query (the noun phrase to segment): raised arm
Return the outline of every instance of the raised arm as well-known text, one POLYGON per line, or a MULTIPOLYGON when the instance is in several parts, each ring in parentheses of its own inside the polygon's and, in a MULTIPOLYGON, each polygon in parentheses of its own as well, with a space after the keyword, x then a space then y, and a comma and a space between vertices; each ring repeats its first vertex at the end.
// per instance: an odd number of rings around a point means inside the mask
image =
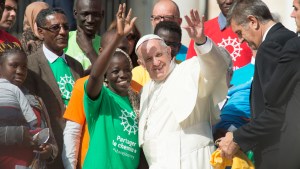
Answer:
MULTIPOLYGON (((220 96, 227 92, 227 86, 215 85, 217 83, 222 84, 225 79, 225 75, 231 58, 229 53, 223 48, 219 47, 204 34, 204 16, 200 17, 200 16, 197 10, 190 10, 190 16, 185 16, 188 25, 184 27, 187 31, 191 39, 195 40, 195 50, 198 56, 198 60, 200 64, 200 70, 201 76, 205 78, 208 82, 206 88, 207 93, 213 92, 221 89, 224 91, 220 96)), ((219 96, 220 91, 215 93, 219 96)))
POLYGON ((117 21, 117 31, 110 42, 105 49, 101 52, 99 56, 93 65, 92 68, 88 81, 86 89, 88 96, 92 99, 96 99, 99 95, 101 91, 103 84, 104 79, 104 75, 110 63, 110 60, 112 55, 116 49, 121 39, 129 33, 132 29, 133 28, 136 17, 135 17, 131 19, 132 10, 130 9, 127 16, 125 14, 126 4, 124 3, 125 4, 120 4, 119 7, 118 11, 116 15, 117 21))
POLYGON ((205 20, 203 15, 201 19, 200 20, 200 16, 197 10, 191 10, 190 13, 190 17, 186 15, 185 18, 188 25, 183 27, 187 32, 190 38, 194 40, 196 44, 204 44, 206 41, 206 37, 204 33, 204 22, 205 20))

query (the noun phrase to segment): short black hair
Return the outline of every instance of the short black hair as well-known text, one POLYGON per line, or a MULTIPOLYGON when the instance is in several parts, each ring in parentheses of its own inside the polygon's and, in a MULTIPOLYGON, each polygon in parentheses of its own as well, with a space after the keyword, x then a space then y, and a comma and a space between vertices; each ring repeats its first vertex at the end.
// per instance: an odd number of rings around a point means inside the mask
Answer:
POLYGON ((180 27, 176 22, 170 21, 161 21, 163 22, 159 22, 156 26, 154 30, 154 34, 158 35, 157 34, 159 30, 165 30, 169 31, 173 33, 177 33, 179 35, 180 39, 181 42, 182 35, 182 31, 180 27))
POLYGON ((102 33, 101 40, 100 44, 102 48, 106 48, 104 47, 108 46, 112 36, 114 36, 114 34, 118 31, 116 30, 118 29, 115 28, 107 30, 103 35, 102 33))
POLYGON ((53 14, 59 13, 65 15, 66 15, 64 11, 60 8, 46 8, 48 9, 44 9, 39 12, 36 18, 36 21, 37 27, 44 27, 42 26, 46 25, 46 17, 53 14))
POLYGON ((20 44, 16 42, 2 42, 4 43, 0 43, 0 64, 2 64, 10 54, 19 53, 24 53, 24 55, 26 55, 22 48, 20 44))

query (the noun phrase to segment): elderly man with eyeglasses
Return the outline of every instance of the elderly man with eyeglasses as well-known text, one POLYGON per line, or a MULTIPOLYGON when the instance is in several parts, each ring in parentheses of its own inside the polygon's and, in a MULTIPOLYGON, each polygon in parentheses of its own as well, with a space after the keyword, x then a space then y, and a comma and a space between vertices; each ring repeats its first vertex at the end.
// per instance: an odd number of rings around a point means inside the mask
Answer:
MULTIPOLYGON (((154 6, 152 12, 151 19, 151 23, 154 29, 159 22, 164 21, 172 21, 176 23, 180 26, 182 22, 182 18, 180 17, 180 13, 179 9, 177 5, 174 1, 170 0, 159 0, 154 6)), ((187 47, 183 45, 181 45, 181 47, 179 51, 176 56, 176 60, 180 61, 184 61, 186 59, 187 47)))
MULTIPOLYGON (((179 25, 180 26, 182 22, 182 18, 180 17, 180 13, 179 9, 177 5, 174 1, 170 0, 160 0, 154 5, 151 17, 151 23, 154 30, 158 23, 165 21, 171 21, 179 25)), ((133 83, 140 84, 136 86, 141 87, 134 90, 139 91, 142 86, 147 83, 150 79, 150 77, 148 73, 144 67, 140 65, 140 66, 135 67, 132 71, 133 76, 132 79, 133 83)), ((185 60, 186 60, 187 47, 181 44, 180 43, 180 47, 174 59, 178 62, 176 63, 180 63, 185 60)), ((180 41, 181 39, 181 34, 180 36, 180 41)))
POLYGON ((69 27, 65 13, 60 9, 44 9, 37 15, 36 22, 39 33, 43 39, 43 46, 34 53, 28 56, 28 75, 25 84, 26 87, 31 91, 42 98, 48 111, 50 118, 52 129, 57 142, 59 150, 59 155, 53 163, 47 168, 64 168, 62 162, 61 158, 63 143, 63 130, 65 126, 65 121, 63 118, 63 114, 68 103, 73 89, 74 81, 83 76, 83 69, 80 63, 64 53, 63 49, 67 46, 68 40, 69 27))

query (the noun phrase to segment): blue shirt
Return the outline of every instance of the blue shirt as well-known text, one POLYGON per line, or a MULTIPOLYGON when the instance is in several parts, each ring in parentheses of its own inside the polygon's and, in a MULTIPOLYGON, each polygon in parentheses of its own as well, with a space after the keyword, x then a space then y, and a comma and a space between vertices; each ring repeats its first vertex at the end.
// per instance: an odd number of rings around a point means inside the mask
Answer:
POLYGON ((176 56, 176 60, 181 61, 182 61, 186 60, 186 56, 188 49, 186 46, 182 45, 181 45, 180 49, 176 56))

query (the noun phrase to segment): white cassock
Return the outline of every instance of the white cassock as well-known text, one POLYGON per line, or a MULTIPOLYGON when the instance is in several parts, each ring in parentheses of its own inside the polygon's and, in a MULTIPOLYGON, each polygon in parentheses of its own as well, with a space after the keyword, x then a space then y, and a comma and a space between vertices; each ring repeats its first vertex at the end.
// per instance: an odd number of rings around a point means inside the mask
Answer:
POLYGON ((141 114, 139 124, 139 144, 143 149, 150 169, 211 169, 209 161, 214 148, 211 126, 219 119, 220 111, 216 105, 225 98, 227 94, 226 76, 230 55, 225 49, 217 47, 208 37, 206 44, 199 46, 195 45, 195 49, 198 56, 196 56, 177 65, 172 61, 170 74, 163 82, 155 82, 152 80, 146 84, 143 88, 141 96, 140 109, 141 114))

